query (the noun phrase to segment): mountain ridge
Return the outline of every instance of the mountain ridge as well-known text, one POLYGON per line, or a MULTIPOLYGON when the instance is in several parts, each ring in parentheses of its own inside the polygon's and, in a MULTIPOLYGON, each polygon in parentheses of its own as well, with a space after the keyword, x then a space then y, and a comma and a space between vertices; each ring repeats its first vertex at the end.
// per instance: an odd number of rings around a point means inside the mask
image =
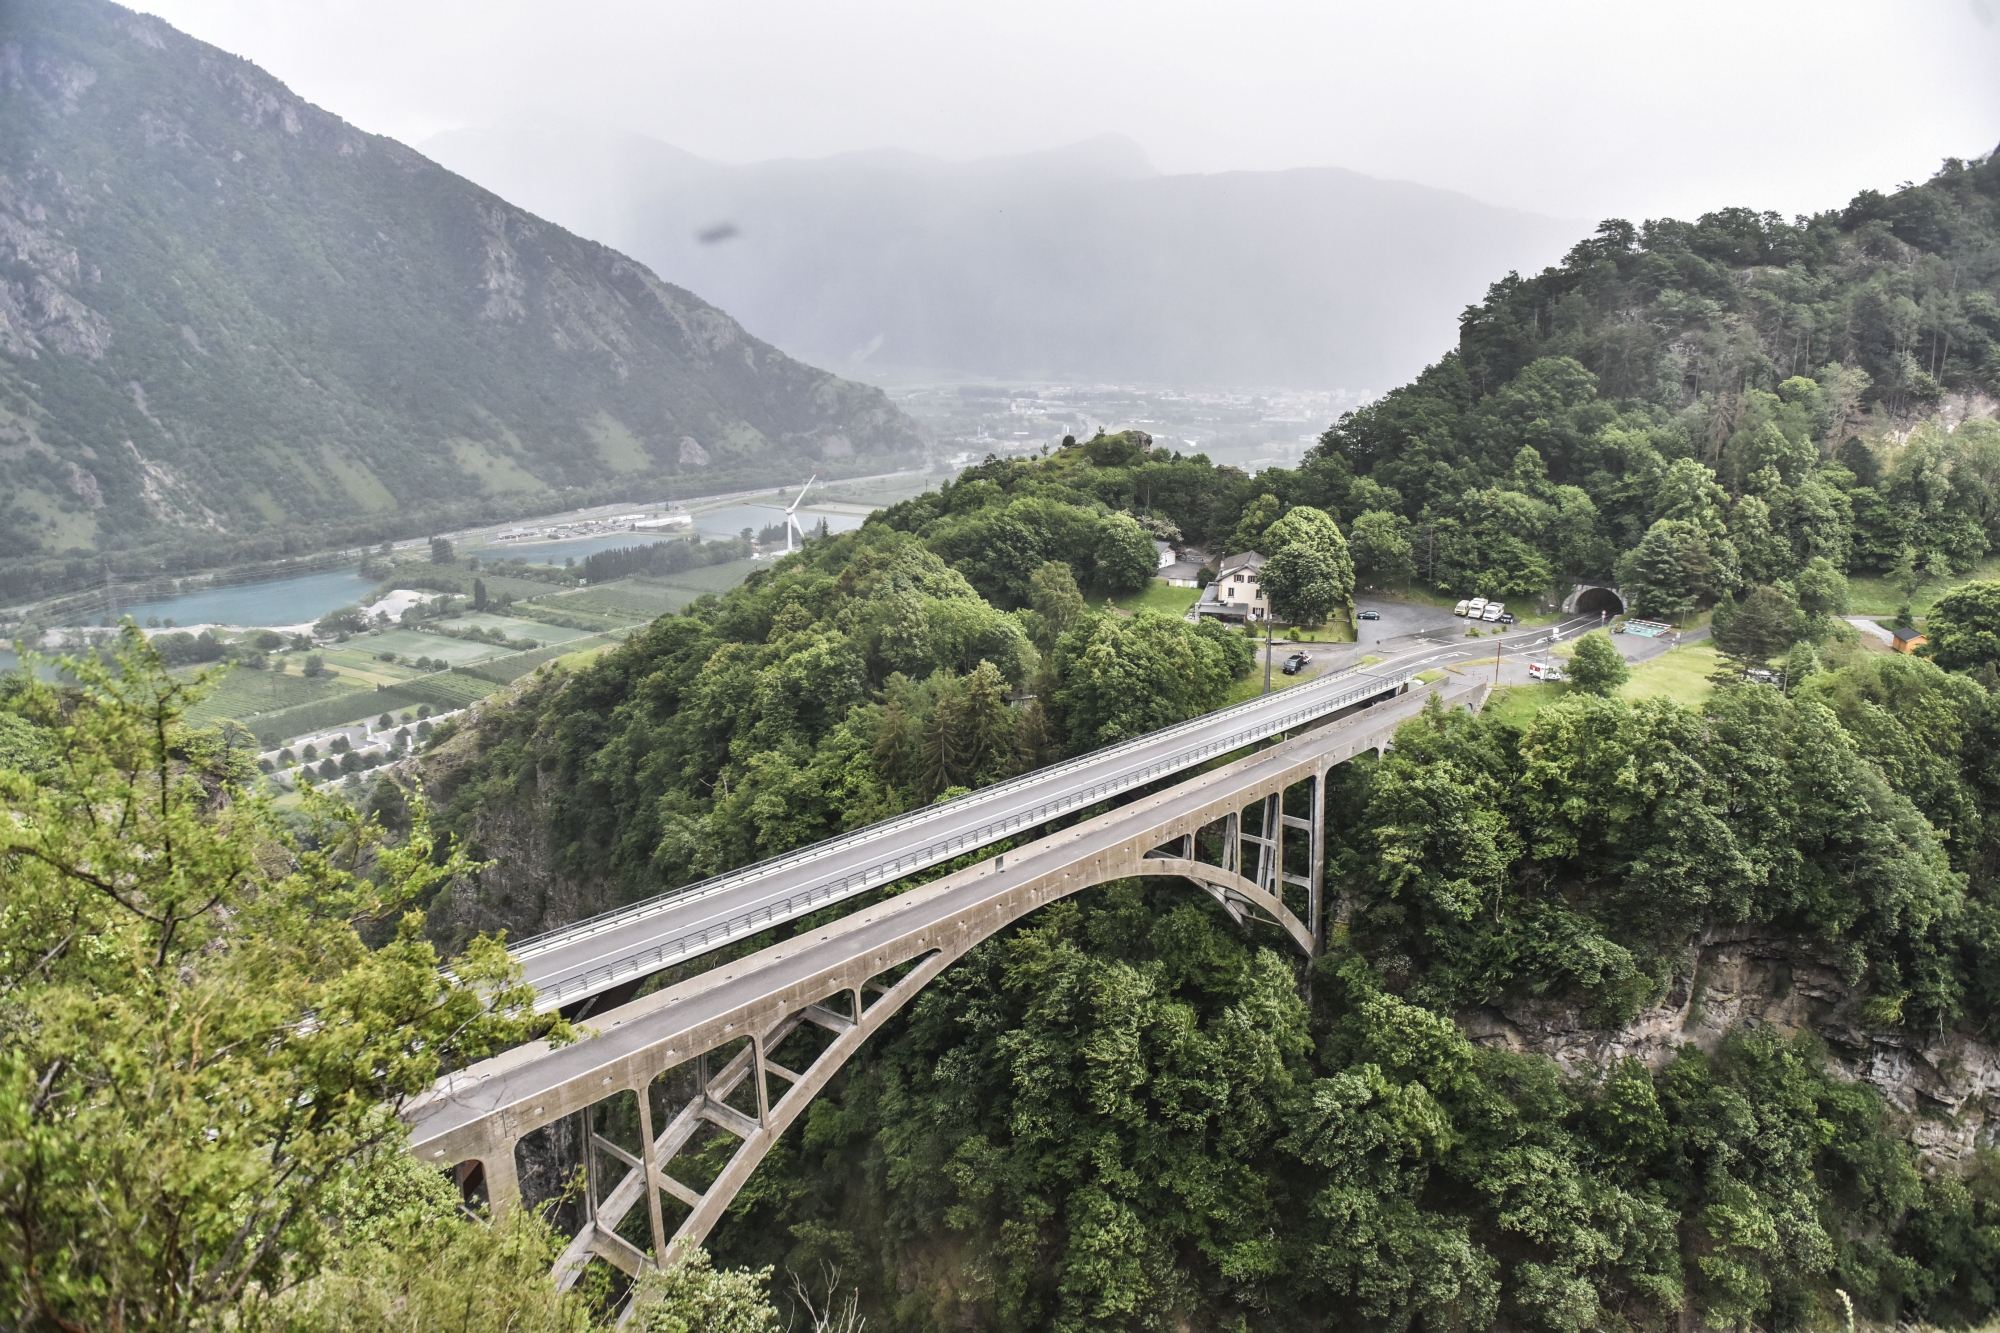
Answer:
POLYGON ((921 456, 922 433, 877 390, 804 365, 750 334, 724 311, 615 250, 543 220, 395 141, 366 133, 302 99, 257 66, 104 0, 69 5, 23 0, 0 24, 0 422, 0 592, 29 597, 113 573, 201 568, 636 494, 722 489, 806 470, 878 471, 921 456))
POLYGON ((1407 379, 1452 341, 1458 313, 1481 297, 1493 273, 1553 263, 1585 225, 1488 205, 1458 192, 1333 168, 1162 174, 1132 141, 1109 135, 1042 152, 955 162, 895 151, 738 164, 712 162, 648 136, 554 117, 515 116, 491 128, 455 130, 426 139, 423 148, 465 174, 644 259, 661 272, 713 295, 795 354, 883 375, 1113 379, 1205 385, 1359 388, 1407 379))

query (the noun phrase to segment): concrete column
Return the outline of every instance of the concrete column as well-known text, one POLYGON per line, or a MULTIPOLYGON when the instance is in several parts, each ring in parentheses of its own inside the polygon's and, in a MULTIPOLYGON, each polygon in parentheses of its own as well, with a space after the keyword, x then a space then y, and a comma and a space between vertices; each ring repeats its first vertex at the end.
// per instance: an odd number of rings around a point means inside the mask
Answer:
POLYGON ((600 1190, 594 1143, 594 1105, 577 1113, 576 1118, 581 1127, 581 1142, 585 1171, 584 1213, 587 1224, 595 1224, 600 1190))
POLYGON ((657 1146, 650 1107, 649 1086, 643 1086, 637 1091, 642 1150, 641 1154, 645 1194, 648 1207, 655 1265, 664 1268, 666 1259, 666 1233, 657 1183, 660 1174, 657 1161, 657 1146))
MULTIPOLYGON (((750 1038, 751 1048, 751 1071, 756 1098, 757 1118, 760 1126, 768 1126, 770 1117, 767 1085, 765 1079, 764 1059, 765 1055, 762 1037, 753 1033, 750 1038)), ((856 1025, 859 1026, 859 994, 856 990, 856 1025)))
POLYGON ((491 1215, 496 1219, 520 1205, 521 1200, 515 1151, 518 1140, 509 1138, 498 1146, 489 1157, 481 1159, 491 1215))
POLYGON ((1312 780, 1313 805, 1310 816, 1311 825, 1309 835, 1311 863, 1308 874, 1310 880, 1308 929, 1313 939, 1315 954, 1324 947, 1323 925, 1324 865, 1327 850, 1325 837, 1328 769, 1321 767, 1312 780))
POLYGON ((1283 879, 1283 794, 1282 790, 1266 798, 1264 810, 1264 835, 1268 843, 1262 850, 1265 861, 1261 878, 1266 889, 1282 902, 1284 886, 1283 879))

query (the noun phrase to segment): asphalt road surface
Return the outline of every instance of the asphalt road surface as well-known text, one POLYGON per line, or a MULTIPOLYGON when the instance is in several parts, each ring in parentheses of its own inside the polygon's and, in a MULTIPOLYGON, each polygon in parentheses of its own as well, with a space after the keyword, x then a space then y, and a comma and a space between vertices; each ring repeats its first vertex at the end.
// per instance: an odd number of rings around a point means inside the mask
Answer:
MULTIPOLYGON (((1446 613, 1407 618, 1407 631, 1370 644, 1333 646, 1352 662, 1361 647, 1386 659, 1363 669, 1323 660, 1320 675, 1309 682, 937 805, 932 806, 516 944, 512 951, 547 1008, 567 1004, 934 865, 1330 713, 1353 707, 1425 670, 1492 655, 1497 644, 1519 654, 1551 641, 1551 626, 1521 629, 1502 636, 1464 637, 1466 622, 1446 613)), ((1593 615, 1554 627, 1566 637, 1596 625, 1593 615)))

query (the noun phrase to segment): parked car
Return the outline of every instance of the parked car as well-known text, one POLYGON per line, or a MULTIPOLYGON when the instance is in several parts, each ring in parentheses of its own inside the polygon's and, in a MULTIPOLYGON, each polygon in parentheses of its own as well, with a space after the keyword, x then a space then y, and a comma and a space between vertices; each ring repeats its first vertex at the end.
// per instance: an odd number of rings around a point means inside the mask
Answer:
POLYGON ((1563 679, 1560 667, 1553 663, 1531 662, 1528 668, 1528 673, 1531 680, 1550 681, 1558 681, 1563 679))
POLYGON ((1379 612, 1372 610, 1363 610, 1358 613, 1358 620, 1372 621, 1381 619, 1379 612))
POLYGON ((1466 608, 1465 615, 1471 619, 1480 619, 1488 603, 1488 599, 1482 597, 1470 599, 1465 604, 1466 608))
POLYGON ((1513 613, 1504 613, 1498 617, 1500 623, 1512 625, 1518 623, 1518 619, 1513 613))
POLYGON ((1482 621, 1491 622, 1498 621, 1504 613, 1506 604, 1496 601, 1486 603, 1479 617, 1482 621))
POLYGON ((1460 600, 1454 608, 1454 614, 1463 617, 1468 615, 1470 604, 1469 600, 1460 600))
POLYGON ((1312 661, 1311 654, 1301 651, 1292 653, 1285 661, 1282 668, 1283 674, 1296 674, 1312 661))

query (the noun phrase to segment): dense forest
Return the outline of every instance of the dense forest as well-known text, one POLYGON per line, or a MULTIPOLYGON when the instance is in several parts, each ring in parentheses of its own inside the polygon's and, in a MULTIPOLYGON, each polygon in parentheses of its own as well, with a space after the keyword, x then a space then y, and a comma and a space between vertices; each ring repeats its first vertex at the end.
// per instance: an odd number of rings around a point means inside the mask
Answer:
MULTIPOLYGON (((1253 665, 1253 645, 1237 631, 1144 610, 1130 616, 1104 607, 1105 598, 1146 588, 1157 565, 1153 532, 1215 525, 1243 506, 1213 492, 1230 479, 1201 458, 1156 457, 1142 434, 1127 433, 1060 450, 1047 460, 991 462, 928 494, 878 514, 857 532, 816 540, 720 599, 711 595, 654 624, 582 675, 531 680, 515 707, 484 711, 474 733, 444 745, 425 765, 452 832, 477 848, 508 847, 527 824, 548 858, 504 863, 433 910, 434 929, 532 931, 884 817, 933 799, 1215 709, 1253 665), (1145 525, 1126 511, 1151 489, 1145 525)), ((1249 516, 1245 541, 1259 540, 1279 515, 1249 516)))
POLYGON ((2000 540, 2000 429, 1990 420, 2000 372, 2000 158, 1950 162, 1928 183, 1886 195, 1865 191, 1844 210, 1791 221, 1732 209, 1693 222, 1605 223, 1555 270, 1499 283, 1463 318, 1459 350, 1327 433, 1319 458, 1350 491, 1344 517, 1376 509, 1379 523, 1410 538, 1414 572, 1441 588, 1519 597, 1545 592, 1559 575, 1617 579, 1646 614, 1676 616, 1748 587, 1788 582, 1818 558, 1840 569, 1964 572, 2000 540))
POLYGON ((1726 651, 1792 664, 1785 692, 1730 676, 1702 708, 1573 692, 1525 722, 1437 715, 1408 725, 1388 758, 1347 765, 1334 800, 1343 920, 1305 986, 1295 963, 1170 880, 1097 889, 980 948, 826 1095, 713 1238, 723 1262, 840 1268, 889 1327, 1667 1327, 1686 1313, 1717 1327, 1837 1325, 1848 1300, 1863 1318, 1980 1319, 1995 1305, 2000 1184, 1979 1151, 1945 1167, 1912 1147, 1913 1124, 1818 1036, 1741 1030, 1716 1048, 1588 1071, 1473 1044, 1453 1021, 1477 1007, 1555 996, 1614 1029, 1685 982, 1699 940, 1741 926, 1780 934, 1836 972, 1863 1033, 1984 1034, 2000 1004, 1993 857, 2000 602, 1976 584, 1939 605, 1940 663, 1865 652, 1839 622, 1847 571, 1967 571, 1993 541, 2000 430, 1967 412, 1991 406, 1996 169, 1954 162, 1931 183, 1797 224, 1745 214, 1601 230, 1556 271, 1500 284, 1466 319, 1461 347, 1413 384, 1335 425, 1303 467, 1248 476, 1109 435, 1039 460, 993 460, 652 629, 576 677, 548 677, 431 756, 448 826, 481 857, 532 824, 547 858, 540 890, 516 867, 434 903, 430 928, 446 942, 498 924, 527 929, 760 856, 1213 705, 1246 661, 1232 636, 1095 606, 1127 581, 1115 551, 1127 526, 1221 549, 1256 548, 1287 513, 1317 507, 1338 517, 1360 581, 1542 598, 1577 578, 1614 579, 1654 615, 1713 609, 1726 651))

